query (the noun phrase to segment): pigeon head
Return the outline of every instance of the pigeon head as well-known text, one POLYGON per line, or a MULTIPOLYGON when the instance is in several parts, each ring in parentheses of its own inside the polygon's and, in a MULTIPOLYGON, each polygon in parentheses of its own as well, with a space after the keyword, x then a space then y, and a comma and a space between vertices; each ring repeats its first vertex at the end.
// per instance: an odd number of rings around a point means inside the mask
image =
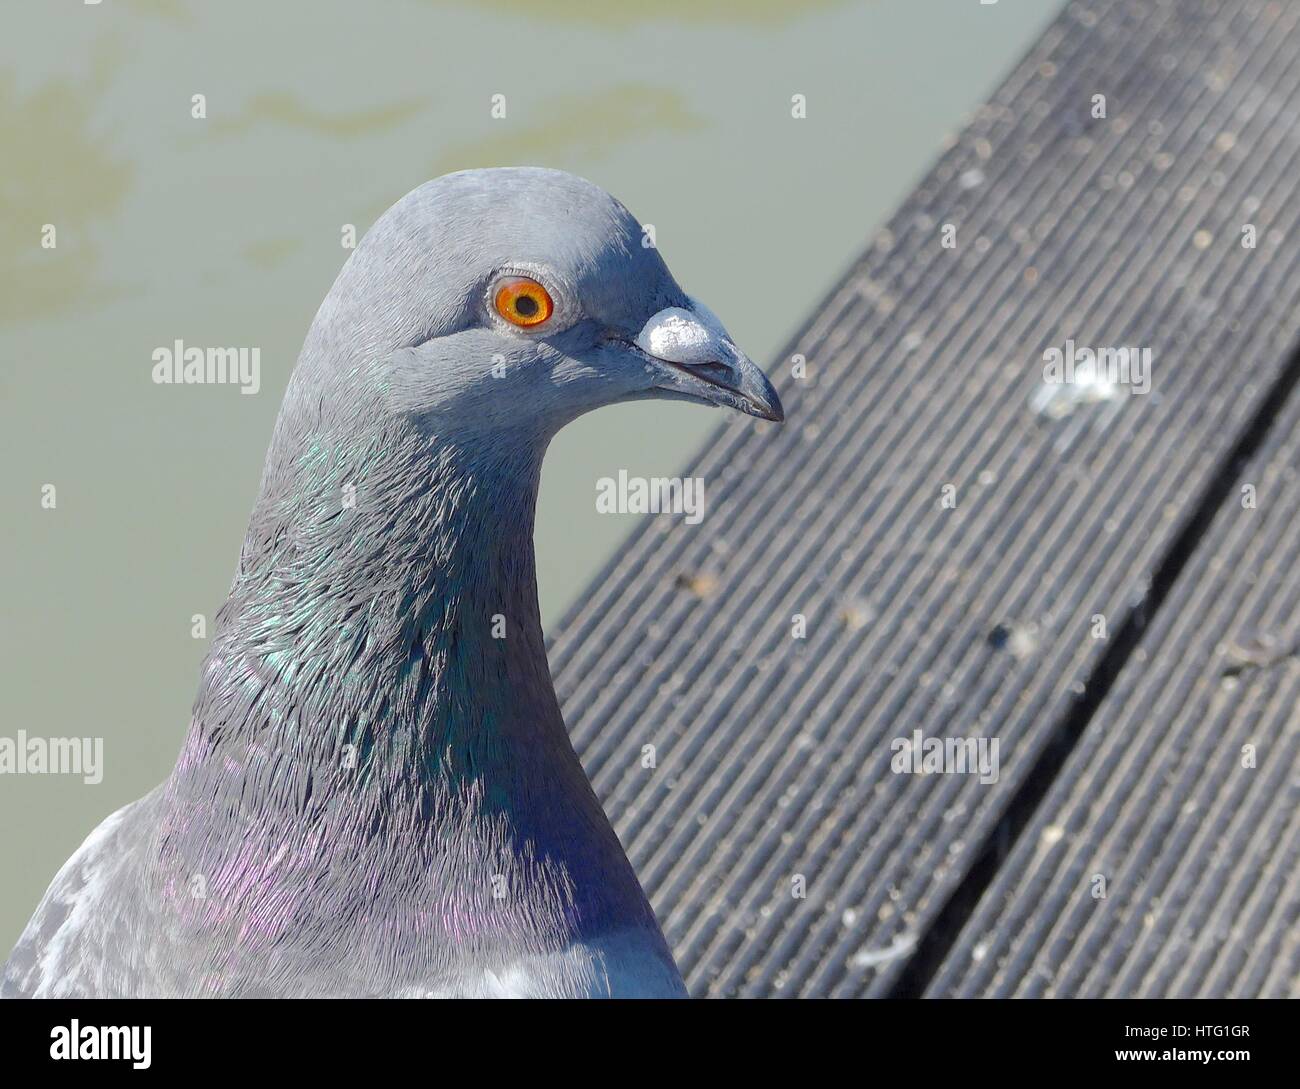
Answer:
MULTIPOLYGON (((385 213, 361 241, 322 306, 312 331, 329 366, 310 376, 315 387, 354 383, 362 365, 378 380, 388 409, 421 420, 443 436, 521 430, 545 437, 586 411, 617 402, 647 398, 677 398, 732 408, 769 421, 784 418, 779 398, 764 374, 736 345, 713 313, 682 291, 634 216, 596 185, 563 172, 536 168, 466 170, 439 178, 414 190, 385 213)), ((312 394, 347 391, 311 389, 312 394)))

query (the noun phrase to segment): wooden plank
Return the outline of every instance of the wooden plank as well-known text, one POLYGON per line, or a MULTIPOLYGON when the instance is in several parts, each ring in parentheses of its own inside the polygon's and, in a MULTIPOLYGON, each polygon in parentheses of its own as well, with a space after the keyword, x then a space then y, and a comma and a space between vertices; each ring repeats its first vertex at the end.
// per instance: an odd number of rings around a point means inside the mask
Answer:
POLYGON ((1300 396, 1293 392, 1286 413, 1270 427, 1264 447, 1232 480, 1216 517, 1148 630, 950 953, 929 990, 934 995, 1018 997, 1284 997, 1300 993, 1300 598, 1300 396))
POLYGON ((658 518, 638 533, 562 625, 552 645, 552 668, 571 731, 696 995, 886 995, 1071 717, 1106 649, 1089 631, 1097 613, 1116 631, 1143 602, 1151 579, 1233 447, 1285 378, 1285 359, 1298 334, 1297 178, 1300 42, 1294 5, 1113 2, 1069 6, 960 136, 788 349, 809 359, 807 382, 778 367, 789 422, 780 430, 734 421, 721 429, 689 471, 706 479, 710 511, 698 527, 658 518), (1152 391, 1091 402, 1080 387, 1043 386, 1043 352, 1072 338, 1076 345, 1151 347, 1152 391), (997 737, 1002 771, 993 785, 969 775, 893 775, 891 743, 917 729, 927 738, 997 737), (941 226, 956 225, 956 249, 941 247, 941 226), (807 638, 792 639, 793 615, 807 617, 807 638), (1094 94, 1106 94, 1106 118, 1091 117, 1094 94), (1258 246, 1241 245, 1245 223, 1256 226, 1258 246), (942 506, 945 485, 955 485, 956 508, 942 506), (643 746, 654 745, 657 767, 644 767, 643 746))

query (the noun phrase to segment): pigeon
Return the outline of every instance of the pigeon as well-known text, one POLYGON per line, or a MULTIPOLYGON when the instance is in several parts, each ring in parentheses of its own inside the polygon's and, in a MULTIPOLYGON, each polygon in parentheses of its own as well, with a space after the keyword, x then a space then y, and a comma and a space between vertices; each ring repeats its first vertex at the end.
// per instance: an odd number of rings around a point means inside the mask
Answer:
POLYGON ((779 423, 784 411, 770 381, 737 347, 714 314, 681 290, 638 220, 596 184, 541 167, 459 171, 420 185, 386 212, 357 245, 319 309, 287 386, 230 593, 215 622, 185 740, 172 774, 152 792, 107 817, 57 873, 4 967, 0 995, 46 997, 682 997, 687 991, 649 903, 571 745, 550 678, 538 605, 533 533, 541 461, 550 440, 563 425, 597 407, 647 397, 703 402, 779 423))

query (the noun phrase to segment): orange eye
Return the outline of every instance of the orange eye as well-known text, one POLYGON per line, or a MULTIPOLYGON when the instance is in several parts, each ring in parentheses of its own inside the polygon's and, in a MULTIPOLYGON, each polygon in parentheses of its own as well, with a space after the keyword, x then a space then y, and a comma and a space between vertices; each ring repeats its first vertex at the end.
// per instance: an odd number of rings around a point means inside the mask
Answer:
POLYGON ((495 308, 502 317, 513 324, 523 327, 533 327, 545 322, 553 313, 553 301, 546 289, 538 282, 526 277, 519 276, 503 280, 497 288, 494 299, 495 308))

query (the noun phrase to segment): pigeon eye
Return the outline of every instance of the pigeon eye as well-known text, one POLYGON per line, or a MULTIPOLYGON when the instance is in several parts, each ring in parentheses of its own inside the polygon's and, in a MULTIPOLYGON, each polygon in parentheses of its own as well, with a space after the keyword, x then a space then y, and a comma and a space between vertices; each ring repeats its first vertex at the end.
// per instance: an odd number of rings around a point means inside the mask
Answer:
POLYGON ((554 306, 551 296, 539 282, 526 277, 517 276, 502 280, 495 291, 494 304, 497 312, 510 323, 522 327, 532 327, 542 324, 551 316, 554 306))

